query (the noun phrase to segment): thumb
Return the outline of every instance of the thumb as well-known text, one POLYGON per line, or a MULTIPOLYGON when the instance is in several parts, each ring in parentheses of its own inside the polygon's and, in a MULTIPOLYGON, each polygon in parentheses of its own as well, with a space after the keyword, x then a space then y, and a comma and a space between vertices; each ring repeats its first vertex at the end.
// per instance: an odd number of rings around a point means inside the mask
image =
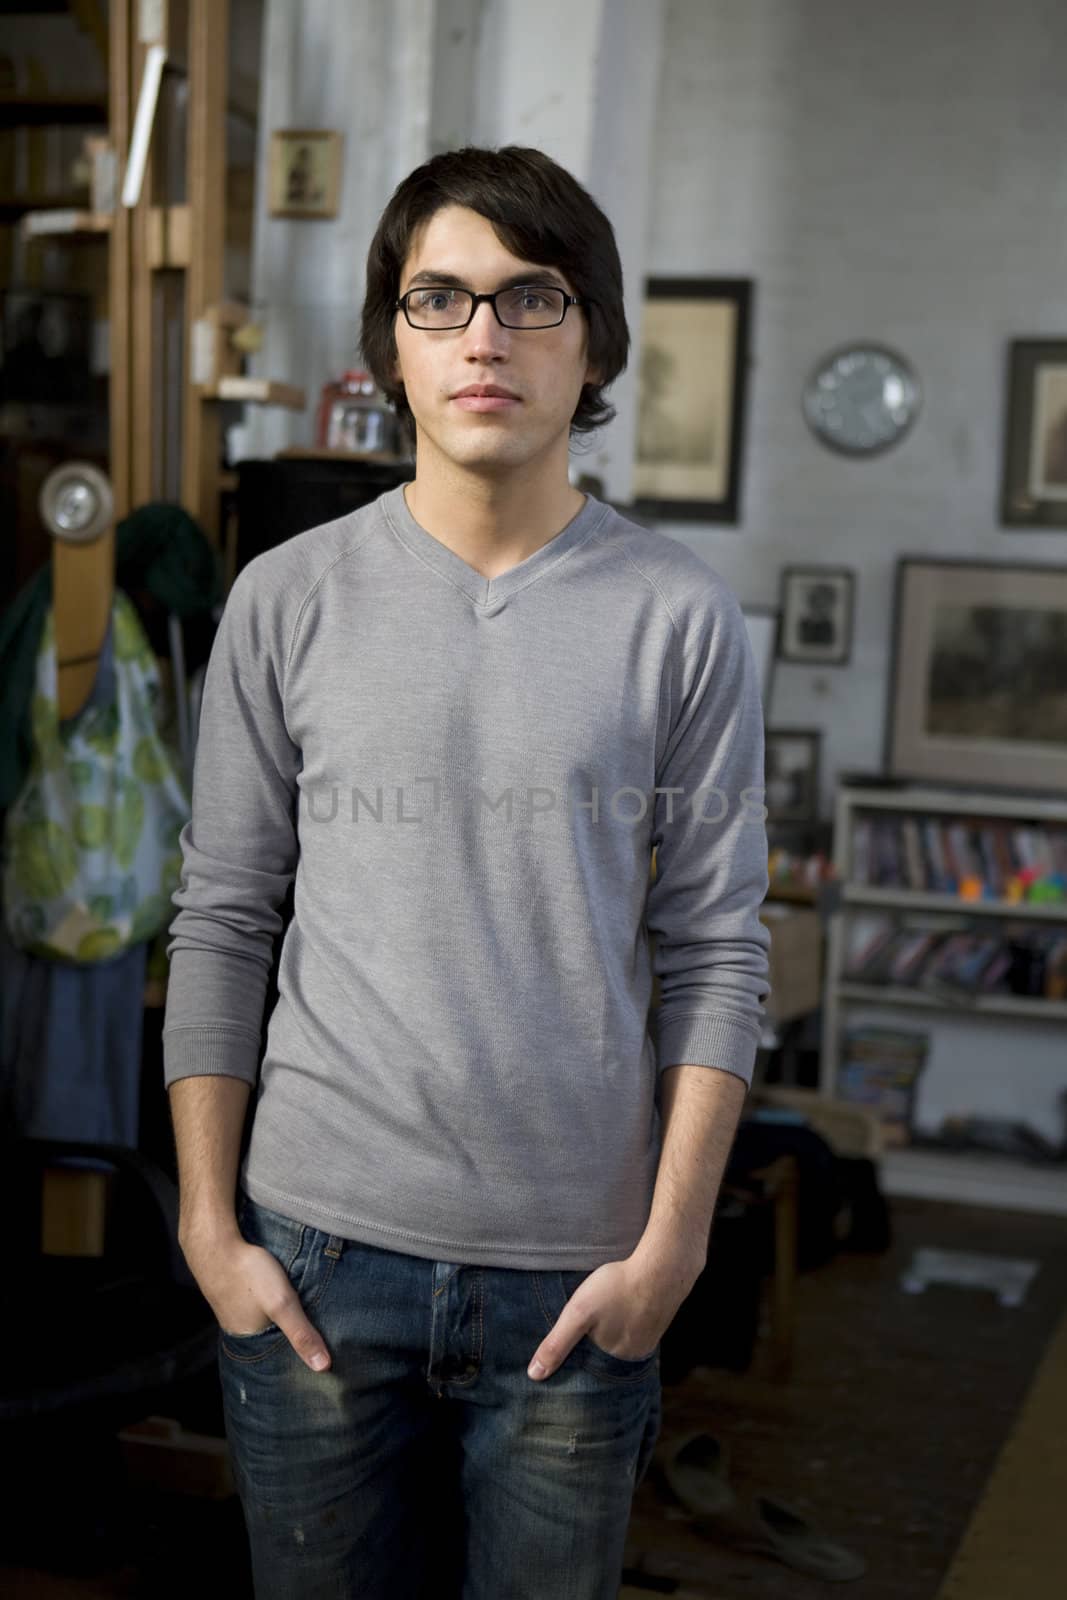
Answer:
POLYGON ((312 1371, 325 1371, 331 1366, 331 1357, 322 1337, 304 1313, 298 1299, 293 1299, 275 1319, 299 1357, 312 1371))
POLYGON ((573 1308, 569 1302, 554 1326, 535 1351, 527 1370, 528 1376, 536 1380, 542 1380, 552 1375, 564 1361, 586 1330, 585 1321, 573 1308))

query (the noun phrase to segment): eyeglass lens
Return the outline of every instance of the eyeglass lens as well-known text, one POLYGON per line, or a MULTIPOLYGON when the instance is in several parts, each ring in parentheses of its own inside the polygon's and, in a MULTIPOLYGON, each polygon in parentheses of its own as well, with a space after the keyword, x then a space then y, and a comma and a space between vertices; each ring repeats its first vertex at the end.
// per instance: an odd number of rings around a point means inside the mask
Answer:
MULTIPOLYGON (((565 297, 561 291, 546 287, 520 286, 498 293, 496 304, 500 319, 508 327, 527 328, 551 326, 559 323, 563 316, 565 297)), ((472 295, 468 290, 429 286, 410 293, 406 302, 410 320, 419 327, 443 329, 463 326, 471 319, 472 295)))

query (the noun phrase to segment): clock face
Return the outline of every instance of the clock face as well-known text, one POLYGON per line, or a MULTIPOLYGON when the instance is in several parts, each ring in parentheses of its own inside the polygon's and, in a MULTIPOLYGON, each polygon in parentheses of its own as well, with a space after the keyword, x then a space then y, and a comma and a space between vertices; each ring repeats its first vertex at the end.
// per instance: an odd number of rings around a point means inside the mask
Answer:
POLYGON ((820 363, 805 387, 803 413, 817 437, 833 449, 852 455, 869 455, 885 449, 899 441, 909 429, 919 409, 921 393, 916 375, 903 359, 882 346, 857 344, 832 353, 820 363))

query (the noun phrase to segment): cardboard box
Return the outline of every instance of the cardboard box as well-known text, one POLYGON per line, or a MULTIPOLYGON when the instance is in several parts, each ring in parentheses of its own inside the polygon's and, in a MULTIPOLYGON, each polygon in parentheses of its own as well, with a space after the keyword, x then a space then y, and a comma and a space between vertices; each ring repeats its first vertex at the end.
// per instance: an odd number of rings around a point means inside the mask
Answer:
POLYGON ((770 960, 770 996, 767 1008, 767 1018, 777 1023, 787 1023, 820 1007, 822 991, 823 934, 819 914, 809 907, 767 900, 760 909, 760 919, 771 933, 770 960))

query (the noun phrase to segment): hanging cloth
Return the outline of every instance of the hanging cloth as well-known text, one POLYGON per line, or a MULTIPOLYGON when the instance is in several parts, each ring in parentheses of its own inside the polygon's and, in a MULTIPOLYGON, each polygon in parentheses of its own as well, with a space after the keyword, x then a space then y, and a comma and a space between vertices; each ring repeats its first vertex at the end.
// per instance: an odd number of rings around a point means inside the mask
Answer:
MULTIPOLYGON (((156 501, 139 508, 116 526, 115 585, 134 597, 143 591, 156 600, 163 611, 186 621, 209 617, 222 600, 224 589, 221 557, 194 519, 179 505, 156 501)), ((21 589, 0 617, 0 813, 12 805, 26 779, 33 746, 32 703, 41 631, 52 600, 52 563, 50 559, 21 589)))
POLYGON ((4 819, 3 914, 8 934, 17 947, 36 955, 82 964, 95 964, 154 937, 173 916, 172 897, 181 877, 180 831, 192 812, 189 792, 178 758, 160 736, 160 671, 131 600, 116 588, 101 667, 86 705, 65 723, 59 720, 53 610, 46 613, 37 659, 32 708, 32 750, 29 775, 4 819))

